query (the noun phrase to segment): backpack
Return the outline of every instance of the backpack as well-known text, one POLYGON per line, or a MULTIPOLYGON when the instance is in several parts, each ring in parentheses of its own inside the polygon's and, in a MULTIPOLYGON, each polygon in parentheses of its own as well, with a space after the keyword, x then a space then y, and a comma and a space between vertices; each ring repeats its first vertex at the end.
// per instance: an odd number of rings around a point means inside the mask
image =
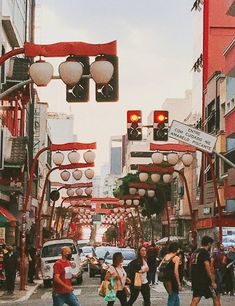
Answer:
POLYGON ((170 262, 171 262, 174 256, 168 260, 163 259, 161 263, 158 268, 158 280, 161 282, 165 282, 171 280, 173 276, 173 271, 170 266, 170 262))

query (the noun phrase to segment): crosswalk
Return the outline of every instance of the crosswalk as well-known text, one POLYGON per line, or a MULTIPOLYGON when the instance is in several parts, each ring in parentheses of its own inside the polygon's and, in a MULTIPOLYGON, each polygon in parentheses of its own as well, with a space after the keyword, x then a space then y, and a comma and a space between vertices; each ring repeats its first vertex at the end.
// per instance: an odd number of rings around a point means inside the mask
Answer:
MULTIPOLYGON (((52 298, 52 293, 53 292, 49 291, 45 293, 41 296, 42 301, 43 300, 51 300, 52 298)), ((77 296, 80 296, 81 294, 81 289, 76 289, 72 292, 77 296)))

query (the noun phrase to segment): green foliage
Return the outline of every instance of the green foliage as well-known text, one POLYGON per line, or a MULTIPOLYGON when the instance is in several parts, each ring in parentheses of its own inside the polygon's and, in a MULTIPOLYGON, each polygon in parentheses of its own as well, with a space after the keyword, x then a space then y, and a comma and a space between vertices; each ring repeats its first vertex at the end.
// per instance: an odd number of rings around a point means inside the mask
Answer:
POLYGON ((108 228, 106 232, 106 238, 108 242, 112 242, 113 240, 118 238, 118 231, 116 227, 112 226, 108 228))

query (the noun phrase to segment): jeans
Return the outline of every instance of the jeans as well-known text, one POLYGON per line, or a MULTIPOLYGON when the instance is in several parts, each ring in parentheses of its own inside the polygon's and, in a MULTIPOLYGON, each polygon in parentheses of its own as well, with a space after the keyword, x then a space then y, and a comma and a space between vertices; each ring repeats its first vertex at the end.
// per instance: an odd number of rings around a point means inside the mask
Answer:
POLYGON ((128 306, 132 306, 136 300, 139 294, 140 291, 142 295, 144 300, 144 306, 149 306, 151 305, 150 298, 150 288, 148 283, 144 284, 143 283, 140 290, 135 288, 132 284, 130 287, 131 295, 129 300, 127 304, 128 306))
POLYGON ((150 265, 148 275, 148 279, 149 283, 155 284, 156 272, 156 267, 151 267, 150 265))
POLYGON ((171 291, 173 292, 168 295, 168 299, 167 306, 180 306, 179 296, 177 292, 171 291))
MULTIPOLYGON (((127 304, 127 298, 126 294, 124 290, 119 290, 121 291, 117 291, 116 294, 116 295, 120 302, 121 306, 126 306, 127 304)), ((115 302, 108 302, 107 306, 111 306, 114 305, 115 302)))
POLYGON ((216 282, 217 286, 217 291, 218 293, 222 293, 223 292, 222 285, 222 273, 220 269, 215 269, 216 282))
POLYGON ((80 306, 80 304, 76 296, 71 292, 72 293, 61 294, 57 293, 53 293, 52 295, 53 299, 53 306, 64 306, 62 305, 66 304, 70 306, 80 306))

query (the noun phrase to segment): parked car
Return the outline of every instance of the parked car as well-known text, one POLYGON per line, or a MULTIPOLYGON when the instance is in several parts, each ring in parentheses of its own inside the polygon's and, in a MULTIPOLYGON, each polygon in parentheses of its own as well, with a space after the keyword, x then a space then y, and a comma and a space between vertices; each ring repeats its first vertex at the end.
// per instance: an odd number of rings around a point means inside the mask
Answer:
POLYGON ((57 260, 61 258, 61 248, 65 246, 67 246, 71 248, 72 252, 71 265, 72 263, 72 272, 73 278, 76 278, 78 284, 81 284, 83 280, 83 274, 82 276, 83 271, 81 267, 79 252, 77 245, 72 239, 56 239, 54 240, 50 240, 44 243, 41 252, 41 269, 44 286, 45 287, 49 287, 53 278, 53 268, 54 264, 57 260))
POLYGON ((87 271, 88 269, 88 263, 91 259, 92 258, 96 256, 95 251, 95 249, 91 246, 83 246, 83 247, 79 249, 81 261, 81 264, 83 268, 83 270, 87 271))
POLYGON ((223 236, 222 241, 223 246, 224 244, 224 248, 227 252, 229 246, 234 246, 235 248, 235 236, 233 235, 226 235, 228 236, 223 236))
POLYGON ((106 253, 103 264, 101 266, 101 281, 103 281, 106 273, 108 269, 112 264, 113 260, 113 254, 117 252, 121 252, 124 258, 123 263, 123 267, 126 271, 129 263, 136 258, 136 253, 134 249, 130 248, 117 248, 114 250, 109 250, 108 253, 106 253))

